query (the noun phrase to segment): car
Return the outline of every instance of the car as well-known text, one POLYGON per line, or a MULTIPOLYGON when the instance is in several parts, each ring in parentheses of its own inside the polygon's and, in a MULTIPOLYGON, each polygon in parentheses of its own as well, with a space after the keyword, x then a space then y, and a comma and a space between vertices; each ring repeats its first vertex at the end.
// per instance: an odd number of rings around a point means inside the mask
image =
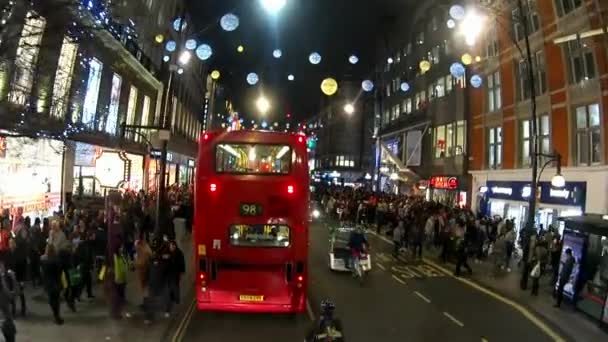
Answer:
MULTIPOLYGON (((329 268, 333 271, 350 272, 350 268, 346 267, 345 261, 349 260, 351 252, 348 246, 349 239, 351 234, 356 228, 354 227, 338 227, 330 230, 329 268)), ((361 261, 361 266, 364 271, 371 271, 371 257, 368 252, 365 257, 361 261)))

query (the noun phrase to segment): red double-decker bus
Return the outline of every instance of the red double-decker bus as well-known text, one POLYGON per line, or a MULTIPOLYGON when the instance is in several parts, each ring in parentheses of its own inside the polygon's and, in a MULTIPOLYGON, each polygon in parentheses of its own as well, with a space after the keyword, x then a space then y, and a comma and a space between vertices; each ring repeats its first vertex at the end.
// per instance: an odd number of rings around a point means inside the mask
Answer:
POLYGON ((305 136, 292 134, 254 131, 236 131, 232 132, 204 133, 201 137, 197 165, 195 200, 195 221, 194 237, 196 261, 196 297, 198 310, 205 310, 294 313, 304 311, 306 304, 307 279, 309 178, 305 136))

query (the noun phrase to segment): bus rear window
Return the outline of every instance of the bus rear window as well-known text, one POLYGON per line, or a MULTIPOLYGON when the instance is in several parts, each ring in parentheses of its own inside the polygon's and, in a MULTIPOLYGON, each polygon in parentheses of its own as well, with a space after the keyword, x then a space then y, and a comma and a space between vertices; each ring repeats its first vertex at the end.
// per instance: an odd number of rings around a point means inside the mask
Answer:
POLYGON ((216 172, 222 173, 241 174, 289 174, 290 170, 292 154, 291 149, 288 145, 247 144, 232 144, 218 144, 216 148, 216 172))
POLYGON ((288 247, 290 244, 290 228, 285 225, 264 224, 248 225, 241 224, 239 225, 232 225, 230 228, 230 244, 234 246, 247 247, 288 247))

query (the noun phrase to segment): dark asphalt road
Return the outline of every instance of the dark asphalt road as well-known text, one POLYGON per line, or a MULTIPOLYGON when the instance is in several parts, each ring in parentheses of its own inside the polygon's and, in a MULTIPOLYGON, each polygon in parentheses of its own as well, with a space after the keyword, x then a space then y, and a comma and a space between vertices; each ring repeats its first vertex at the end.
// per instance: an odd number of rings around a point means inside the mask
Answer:
MULTIPOLYGON (((309 301, 316 315, 318 303, 324 298, 329 298, 337 304, 337 316, 343 321, 347 341, 510 341, 552 341, 549 337, 530 321, 513 308, 455 279, 430 265, 422 263, 405 263, 390 257, 391 246, 375 236, 371 236, 373 268, 364 285, 360 285, 347 274, 331 272, 328 267, 328 233, 324 225, 316 224, 311 226, 309 301)), ((240 341, 302 341, 306 331, 312 324, 308 315, 292 316, 195 312, 184 334, 183 341, 225 342, 240 341)))

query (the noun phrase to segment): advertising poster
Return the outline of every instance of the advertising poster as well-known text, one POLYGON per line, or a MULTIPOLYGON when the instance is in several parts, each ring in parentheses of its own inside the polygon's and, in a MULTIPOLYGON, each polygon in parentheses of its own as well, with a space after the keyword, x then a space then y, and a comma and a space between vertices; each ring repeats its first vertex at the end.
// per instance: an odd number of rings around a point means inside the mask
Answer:
MULTIPOLYGON (((580 269, 580 265, 582 258, 586 237, 577 234, 566 230, 564 233, 562 255, 561 253, 560 262, 559 274, 561 274, 563 264, 566 260, 566 254, 565 252, 568 248, 572 250, 572 254, 575 260, 575 264, 572 273, 568 282, 564 288, 564 295, 569 298, 573 299, 580 269)), ((557 285, 562 279, 558 279, 556 286, 557 290, 557 285)))

